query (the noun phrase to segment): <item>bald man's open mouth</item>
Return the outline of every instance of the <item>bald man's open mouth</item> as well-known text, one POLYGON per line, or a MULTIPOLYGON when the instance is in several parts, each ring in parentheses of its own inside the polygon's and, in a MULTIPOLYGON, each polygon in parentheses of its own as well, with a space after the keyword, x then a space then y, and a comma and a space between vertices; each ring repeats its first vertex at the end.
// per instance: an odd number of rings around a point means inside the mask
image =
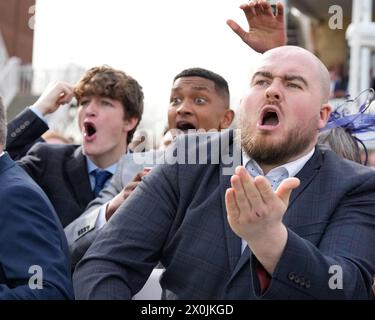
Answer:
POLYGON ((262 111, 257 125, 259 129, 264 130, 273 130, 277 128, 279 126, 280 122, 280 118, 279 111, 277 108, 271 107, 265 107, 262 111))

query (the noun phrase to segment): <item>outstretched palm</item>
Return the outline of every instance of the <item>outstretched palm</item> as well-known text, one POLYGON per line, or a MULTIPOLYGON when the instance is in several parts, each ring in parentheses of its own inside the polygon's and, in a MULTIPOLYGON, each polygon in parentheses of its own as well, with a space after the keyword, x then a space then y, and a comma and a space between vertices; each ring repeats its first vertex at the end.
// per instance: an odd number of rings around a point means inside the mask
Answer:
POLYGON ((258 1, 241 5, 240 8, 244 11, 249 27, 249 31, 243 30, 234 20, 228 20, 227 23, 238 36, 249 46, 256 51, 262 53, 270 49, 287 44, 286 43, 286 33, 284 19, 284 9, 281 3, 277 3, 277 11, 276 15, 273 14, 271 6, 265 1, 258 1))

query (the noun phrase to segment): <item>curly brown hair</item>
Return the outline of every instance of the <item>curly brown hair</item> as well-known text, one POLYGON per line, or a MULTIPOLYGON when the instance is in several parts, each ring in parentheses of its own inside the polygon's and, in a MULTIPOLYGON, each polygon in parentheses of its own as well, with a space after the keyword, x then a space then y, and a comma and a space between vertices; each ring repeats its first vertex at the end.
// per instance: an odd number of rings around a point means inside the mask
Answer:
POLYGON ((89 96, 93 95, 98 96, 105 97, 120 101, 123 105, 124 109, 124 119, 128 120, 132 118, 137 118, 138 122, 134 129, 128 132, 127 143, 130 143, 133 137, 135 131, 142 117, 144 96, 142 88, 136 80, 122 71, 114 69, 108 66, 101 66, 97 67, 94 67, 88 70, 75 86, 74 93, 79 105, 81 100, 85 96, 89 96))

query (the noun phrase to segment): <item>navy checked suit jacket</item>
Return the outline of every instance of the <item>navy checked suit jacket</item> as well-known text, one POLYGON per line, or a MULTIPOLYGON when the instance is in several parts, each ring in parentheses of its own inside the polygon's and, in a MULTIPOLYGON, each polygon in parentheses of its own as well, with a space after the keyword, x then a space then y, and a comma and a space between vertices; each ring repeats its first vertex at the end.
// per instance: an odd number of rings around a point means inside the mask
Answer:
MULTIPOLYGON (((159 260, 166 269, 160 281, 164 292, 164 298, 179 299, 367 299, 372 297, 372 276, 375 272, 375 172, 368 168, 340 158, 331 151, 322 151, 318 146, 312 157, 297 175, 302 183, 292 193, 284 221, 288 231, 287 244, 274 272, 268 289, 261 295, 255 268, 257 262, 255 256, 247 250, 241 256, 241 239, 234 234, 227 221, 224 197, 226 189, 230 186, 230 175, 222 175, 225 155, 237 149, 233 143, 233 131, 228 131, 216 136, 209 142, 200 144, 199 148, 210 147, 218 140, 229 136, 230 144, 226 151, 223 146, 219 164, 198 165, 182 164, 161 165, 153 169, 102 230, 77 267, 72 279, 77 299, 120 299, 129 298, 138 292, 159 260), (343 275, 343 290, 332 287, 330 280, 335 274, 329 272, 340 267, 343 275)), ((168 157, 172 158, 180 149, 185 151, 195 140, 194 136, 180 137, 168 157)))
POLYGON ((42 133, 48 129, 45 123, 40 119, 30 110, 27 109, 8 124, 8 137, 6 149, 14 159, 20 158, 17 163, 23 168, 44 191, 47 195, 52 203, 58 215, 61 222, 64 227, 81 215, 84 211, 87 205, 95 197, 91 189, 85 156, 83 155, 81 147, 77 145, 54 145, 43 143, 37 143, 31 147, 23 157, 19 157, 25 152, 25 147, 29 146, 39 138, 42 133))
POLYGON ((12 161, 8 154, 4 154, 0 159, 0 258, 0 300, 9 299, 74 299, 71 279, 69 253, 64 233, 52 206, 45 194, 28 175, 12 161), (29 285, 30 276, 36 275, 36 266, 41 267, 43 285, 43 289, 31 289, 29 285))

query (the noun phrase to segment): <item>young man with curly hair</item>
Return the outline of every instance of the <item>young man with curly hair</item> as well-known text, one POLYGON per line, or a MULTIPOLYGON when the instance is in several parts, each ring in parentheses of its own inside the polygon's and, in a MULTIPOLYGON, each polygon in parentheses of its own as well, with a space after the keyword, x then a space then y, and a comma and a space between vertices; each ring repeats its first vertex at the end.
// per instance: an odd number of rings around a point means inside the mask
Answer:
POLYGON ((78 122, 82 137, 82 145, 54 145, 43 143, 36 143, 18 162, 46 193, 54 206, 64 227, 80 215, 88 203, 94 199, 116 169, 117 162, 127 151, 127 147, 142 116, 143 108, 143 90, 136 80, 123 72, 106 66, 92 68, 87 71, 75 87, 63 82, 50 84, 35 104, 20 114, 8 127, 9 135, 7 143, 7 150, 13 158, 17 158, 25 147, 35 141, 48 129, 44 116, 57 110, 60 105, 67 103, 75 96, 79 105, 78 122))

